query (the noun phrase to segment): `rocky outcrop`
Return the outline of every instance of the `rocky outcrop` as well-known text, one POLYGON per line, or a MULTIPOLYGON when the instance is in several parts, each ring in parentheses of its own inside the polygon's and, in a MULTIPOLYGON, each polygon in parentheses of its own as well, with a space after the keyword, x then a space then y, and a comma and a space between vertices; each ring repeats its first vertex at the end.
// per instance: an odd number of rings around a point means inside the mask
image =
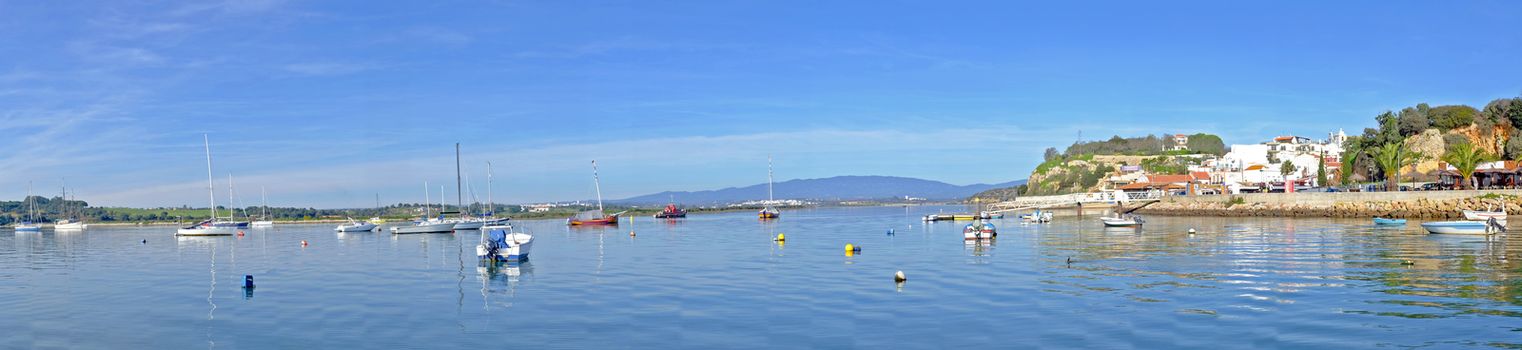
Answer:
POLYGON ((1377 217, 1455 219, 1462 217, 1461 210, 1483 210, 1504 207, 1508 213, 1522 213, 1522 196, 1487 196, 1481 197, 1436 200, 1422 199, 1399 201, 1337 202, 1328 204, 1286 203, 1247 203, 1229 198, 1221 201, 1163 201, 1136 211, 1143 214, 1173 216, 1224 216, 1231 217, 1254 216, 1291 217, 1338 217, 1361 218, 1377 217))

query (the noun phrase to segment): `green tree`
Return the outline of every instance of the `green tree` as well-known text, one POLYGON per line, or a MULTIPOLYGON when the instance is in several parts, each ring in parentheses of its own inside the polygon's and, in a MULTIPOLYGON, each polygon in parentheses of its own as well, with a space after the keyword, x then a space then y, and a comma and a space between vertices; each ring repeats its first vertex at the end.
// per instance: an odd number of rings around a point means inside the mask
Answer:
POLYGON ((1455 167, 1461 178, 1461 182, 1457 184, 1459 188, 1469 188, 1473 174, 1480 163, 1488 162, 1494 160, 1492 155, 1467 143, 1464 143, 1451 146, 1446 153, 1442 156, 1441 160, 1455 167))
POLYGON ((1328 182, 1326 166, 1326 156, 1324 151, 1318 163, 1316 178, 1318 186, 1327 186, 1328 182))
POLYGON ((1472 107, 1464 105, 1446 105, 1432 108, 1429 113, 1432 125, 1444 131, 1459 128, 1467 127, 1475 122, 1475 117, 1479 114, 1478 110, 1472 107))
POLYGON ((1055 147, 1050 147, 1045 150, 1044 155, 1044 161, 1050 161, 1054 159, 1057 159, 1060 155, 1055 147))
POLYGON ((1218 155, 1224 155, 1227 151, 1224 143, 1220 137, 1215 135, 1202 133, 1198 133, 1190 136, 1186 145, 1189 150, 1199 153, 1218 155))
POLYGON ((1342 156, 1342 164, 1339 170, 1341 174, 1340 179, 1340 183, 1345 186, 1353 184, 1353 177, 1359 164, 1359 159, 1363 154, 1363 149, 1361 137, 1350 137, 1344 149, 1342 156))
POLYGON ((1398 116, 1398 128, 1400 136, 1409 136, 1417 134, 1431 127, 1432 123, 1428 113, 1430 109, 1426 103, 1422 103, 1414 107, 1409 107, 1401 110, 1398 116))
POLYGON ((1422 155, 1418 153, 1405 149, 1401 143, 1387 143, 1374 150, 1374 160, 1384 172, 1386 180, 1386 191, 1395 191, 1399 189, 1399 170, 1403 165, 1411 163, 1421 159, 1422 155))
POLYGON ((1287 176, 1297 170, 1294 164, 1289 160, 1285 160, 1281 165, 1281 175, 1287 176))

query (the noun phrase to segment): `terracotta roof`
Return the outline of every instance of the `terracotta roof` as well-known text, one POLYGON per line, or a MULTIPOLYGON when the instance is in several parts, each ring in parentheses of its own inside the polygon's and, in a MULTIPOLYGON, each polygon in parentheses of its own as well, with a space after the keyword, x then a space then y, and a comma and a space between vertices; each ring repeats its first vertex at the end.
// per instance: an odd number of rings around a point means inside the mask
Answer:
POLYGON ((1211 179, 1211 176, 1206 172, 1192 172, 1190 175, 1192 176, 1194 180, 1207 180, 1211 179))
POLYGON ((1190 182, 1195 179, 1190 175, 1150 175, 1146 177, 1149 182, 1158 183, 1169 183, 1190 182))
POLYGON ((1147 189, 1152 187, 1153 183, 1141 182, 1136 182, 1138 183, 1133 183, 1117 187, 1117 189, 1124 190, 1132 190, 1147 189))

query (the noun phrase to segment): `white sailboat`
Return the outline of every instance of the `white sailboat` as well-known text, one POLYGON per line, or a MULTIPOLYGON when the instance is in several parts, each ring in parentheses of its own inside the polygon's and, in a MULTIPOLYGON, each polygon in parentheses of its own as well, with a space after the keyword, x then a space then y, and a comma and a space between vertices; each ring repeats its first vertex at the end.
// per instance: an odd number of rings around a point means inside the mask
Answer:
MULTIPOLYGON (((77 210, 71 215, 66 207, 64 214, 65 218, 55 222, 54 227, 55 231, 80 231, 85 230, 88 226, 78 219, 79 213, 77 210)), ((67 206, 70 200, 68 200, 69 196, 66 186, 62 188, 63 193, 60 198, 64 200, 67 206)))
POLYGON ((772 160, 771 156, 768 156, 768 199, 766 207, 759 212, 758 213, 758 218, 763 219, 775 219, 780 217, 780 211, 773 206, 774 201, 773 192, 773 173, 772 160))
POLYGON ((488 175, 488 199, 486 215, 483 219, 484 223, 480 230, 503 229, 510 229, 512 226, 508 222, 509 218, 495 218, 495 206, 492 187, 493 179, 492 163, 487 161, 488 175))
POLYGON ((367 232, 375 230, 378 226, 374 223, 357 221, 352 218, 347 218, 348 222, 347 224, 340 225, 335 228, 335 231, 342 232, 367 232))
POLYGON ((424 212, 422 217, 411 225, 394 226, 390 230, 395 234, 437 233, 448 233, 454 230, 454 222, 443 220, 442 215, 443 208, 441 203, 440 213, 440 217, 430 217, 431 195, 429 188, 429 184, 425 181, 425 199, 424 212))
POLYGON ((269 219, 267 200, 267 195, 264 187, 261 185, 261 215, 260 219, 251 222, 251 226, 256 227, 271 227, 274 225, 272 220, 269 219))
POLYGON ((237 232, 237 224, 235 223, 217 220, 213 178, 212 171, 212 160, 209 145, 209 135, 203 135, 203 140, 205 145, 208 176, 208 185, 210 218, 194 225, 177 229, 176 236, 226 236, 231 235, 237 232))
POLYGON ((28 190, 26 198, 28 206, 28 213, 26 219, 17 224, 14 228, 16 232, 40 232, 40 226, 33 222, 35 215, 35 203, 32 197, 32 187, 30 181, 28 184, 28 190))

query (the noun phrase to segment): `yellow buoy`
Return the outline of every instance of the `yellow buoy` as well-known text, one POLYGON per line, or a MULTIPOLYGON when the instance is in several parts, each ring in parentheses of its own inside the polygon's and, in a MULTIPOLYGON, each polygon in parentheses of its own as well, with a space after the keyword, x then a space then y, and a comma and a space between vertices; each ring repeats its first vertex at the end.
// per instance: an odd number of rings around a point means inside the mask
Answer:
POLYGON ((854 251, 854 247, 853 245, 848 243, 848 244, 845 245, 845 250, 848 254, 853 252, 854 251))
POLYGON ((781 242, 786 240, 784 234, 780 233, 776 235, 775 241, 781 242))

